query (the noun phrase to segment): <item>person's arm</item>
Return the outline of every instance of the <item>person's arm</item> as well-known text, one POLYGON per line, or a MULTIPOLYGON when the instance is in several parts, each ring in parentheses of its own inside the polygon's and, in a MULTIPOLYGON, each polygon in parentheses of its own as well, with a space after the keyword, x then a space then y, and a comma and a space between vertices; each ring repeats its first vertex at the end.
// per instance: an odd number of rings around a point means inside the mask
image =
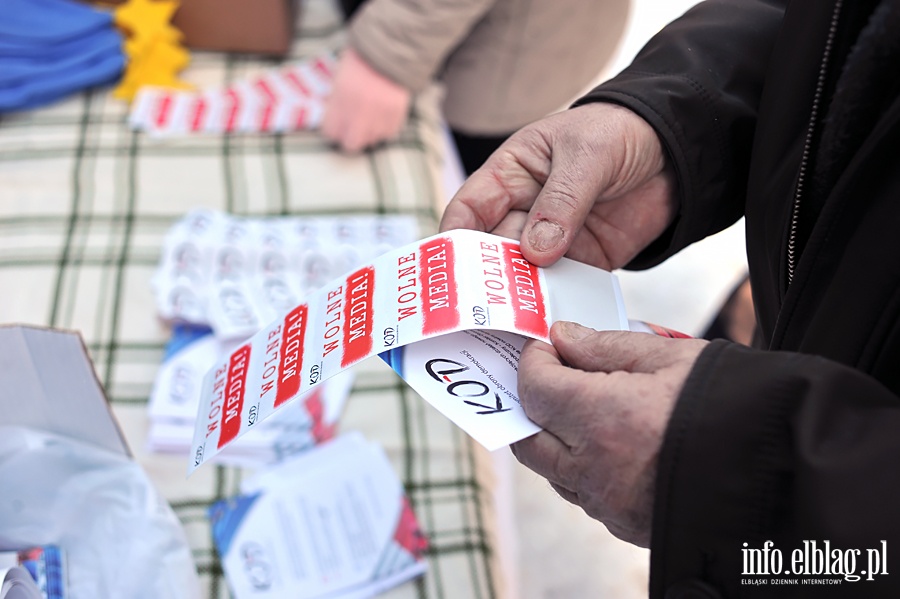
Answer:
POLYGON ((690 244, 728 226, 742 216, 757 109, 772 47, 779 30, 787 2, 774 0, 708 0, 699 4, 664 29, 648 43, 622 73, 597 87, 575 103, 611 102, 625 106, 649 122, 659 135, 668 154, 677 179, 680 210, 678 221, 654 245, 628 266, 639 268, 655 265, 690 244))
POLYGON ((373 69, 414 93, 421 91, 432 81, 446 57, 466 37, 473 26, 490 8, 496 0, 368 0, 355 14, 348 28, 348 45, 373 69))
POLYGON ((491 6, 495 0, 463 0, 452 2, 433 0, 369 0, 354 16, 349 27, 349 43, 339 62, 332 91, 326 102, 321 131, 324 136, 347 151, 354 152, 395 137, 405 124, 412 95, 424 89, 432 80, 447 56, 491 6))

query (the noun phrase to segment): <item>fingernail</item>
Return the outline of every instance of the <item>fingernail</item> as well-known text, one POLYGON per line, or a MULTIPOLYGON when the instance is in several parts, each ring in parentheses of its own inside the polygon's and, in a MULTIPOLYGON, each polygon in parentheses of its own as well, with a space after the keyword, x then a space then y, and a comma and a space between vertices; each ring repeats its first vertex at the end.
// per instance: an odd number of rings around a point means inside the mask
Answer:
POLYGON ((550 251, 555 248, 563 241, 564 235, 563 229, 556 223, 546 220, 541 220, 534 224, 529 233, 528 239, 534 250, 542 252, 550 251))
POLYGON ((586 337, 591 333, 591 329, 572 322, 562 321, 559 324, 562 334, 575 341, 581 340, 586 337))

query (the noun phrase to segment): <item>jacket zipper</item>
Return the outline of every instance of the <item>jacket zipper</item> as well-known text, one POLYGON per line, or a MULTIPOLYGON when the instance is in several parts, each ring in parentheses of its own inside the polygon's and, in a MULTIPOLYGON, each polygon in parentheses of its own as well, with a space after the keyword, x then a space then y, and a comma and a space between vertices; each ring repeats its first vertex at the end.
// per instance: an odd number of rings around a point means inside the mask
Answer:
POLYGON ((827 73, 828 65, 836 36, 843 0, 837 0, 833 11, 827 39, 821 62, 806 136, 795 191, 792 210, 789 236, 787 247, 787 286, 789 287, 793 280, 796 263, 798 257, 797 238, 801 201, 808 173, 809 161, 811 157, 813 138, 818 121, 827 73))

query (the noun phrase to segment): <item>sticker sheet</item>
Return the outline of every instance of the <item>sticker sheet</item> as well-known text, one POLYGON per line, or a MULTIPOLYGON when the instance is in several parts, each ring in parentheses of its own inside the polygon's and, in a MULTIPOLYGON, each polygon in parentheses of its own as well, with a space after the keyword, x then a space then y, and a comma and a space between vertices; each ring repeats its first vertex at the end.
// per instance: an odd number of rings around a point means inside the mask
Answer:
POLYGON ((192 91, 150 86, 141 87, 136 96, 129 117, 129 124, 134 129, 141 130, 156 138, 202 134, 245 133, 271 133, 314 129, 319 126, 324 108, 324 99, 330 92, 335 65, 335 56, 327 54, 264 72, 257 76, 238 81, 226 87, 192 91))
POLYGON ((439 353, 451 362, 429 362, 435 344, 418 345, 433 338, 470 331, 492 331, 547 341, 551 322, 569 319, 596 329, 628 330, 628 324, 616 278, 611 273, 566 259, 545 270, 525 261, 517 242, 478 231, 459 230, 437 235, 383 254, 378 259, 331 282, 259 331, 207 374, 202 391, 189 468, 190 472, 295 397, 366 358, 403 347, 406 358, 386 357, 408 382, 414 380, 413 371, 422 371, 441 386, 434 392, 417 383, 413 385, 434 404, 455 401, 467 408, 450 418, 486 447, 493 450, 537 432, 537 426, 523 424, 524 413, 515 394, 514 366, 502 378, 488 369, 488 354, 506 355, 506 363, 516 362, 516 343, 462 334, 443 341, 439 353), (460 379, 460 374, 477 372, 486 380, 460 379), (398 369, 395 365, 414 358, 416 362, 398 369))

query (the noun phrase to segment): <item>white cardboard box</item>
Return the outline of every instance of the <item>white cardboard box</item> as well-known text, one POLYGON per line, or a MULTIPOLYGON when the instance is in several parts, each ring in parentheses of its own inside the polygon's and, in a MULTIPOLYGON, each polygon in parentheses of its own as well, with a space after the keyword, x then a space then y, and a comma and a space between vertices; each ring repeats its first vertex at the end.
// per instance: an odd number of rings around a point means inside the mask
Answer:
POLYGON ((9 325, 0 327, 0 407, 3 424, 35 428, 88 443, 119 454, 131 456, 126 442, 114 417, 80 335, 74 332, 30 326, 9 325))

